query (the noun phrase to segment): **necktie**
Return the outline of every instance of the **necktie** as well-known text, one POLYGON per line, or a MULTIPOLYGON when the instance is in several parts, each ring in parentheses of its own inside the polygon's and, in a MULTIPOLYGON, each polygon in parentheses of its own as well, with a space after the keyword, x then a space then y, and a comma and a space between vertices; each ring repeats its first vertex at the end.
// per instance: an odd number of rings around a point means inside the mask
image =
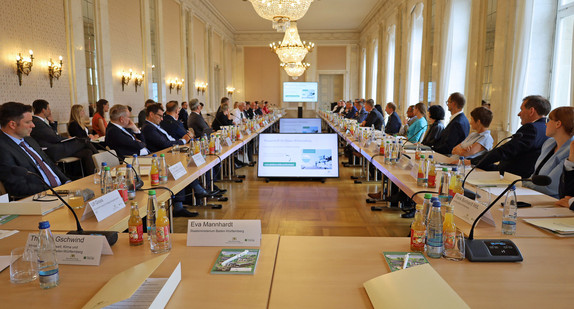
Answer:
POLYGON ((40 167, 47 177, 51 186, 54 187, 58 186, 58 184, 51 170, 43 161, 40 157, 33 152, 26 146, 24 142, 21 142, 19 145, 33 158, 40 167))

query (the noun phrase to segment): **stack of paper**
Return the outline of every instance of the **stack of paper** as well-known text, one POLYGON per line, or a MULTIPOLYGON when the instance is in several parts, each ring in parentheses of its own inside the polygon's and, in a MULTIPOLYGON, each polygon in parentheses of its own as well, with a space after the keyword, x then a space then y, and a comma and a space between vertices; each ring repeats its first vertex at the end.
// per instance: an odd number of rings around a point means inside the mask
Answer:
POLYGON ((524 221, 528 223, 548 231, 552 232, 561 236, 574 236, 574 217, 569 217, 567 218, 560 218, 538 219, 524 219, 524 221))

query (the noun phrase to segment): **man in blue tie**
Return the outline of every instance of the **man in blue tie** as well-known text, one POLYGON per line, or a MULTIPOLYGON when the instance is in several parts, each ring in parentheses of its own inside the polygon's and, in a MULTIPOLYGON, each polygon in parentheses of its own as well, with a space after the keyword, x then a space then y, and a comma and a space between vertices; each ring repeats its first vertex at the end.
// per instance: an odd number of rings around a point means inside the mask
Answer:
POLYGON ((11 168, 15 166, 25 167, 28 171, 39 174, 43 179, 54 188, 70 180, 57 168, 57 167, 41 149, 37 142, 29 136, 34 126, 31 106, 15 102, 8 102, 0 106, 0 123, 1 127, 0 138, 0 171, 0 180, 9 194, 14 197, 19 198, 35 194, 47 189, 43 183, 35 177, 20 177, 16 176, 11 173, 11 168))

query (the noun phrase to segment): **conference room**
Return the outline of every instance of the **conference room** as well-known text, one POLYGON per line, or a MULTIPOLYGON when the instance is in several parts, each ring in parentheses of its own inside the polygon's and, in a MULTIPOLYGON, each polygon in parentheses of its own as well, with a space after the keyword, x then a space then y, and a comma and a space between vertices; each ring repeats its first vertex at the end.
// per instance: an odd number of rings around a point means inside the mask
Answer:
POLYGON ((2 54, 0 103, 9 111, 0 115, 5 142, 26 141, 19 155, 8 161, 11 147, 2 147, 1 178, 7 193, 41 213, 28 215, 2 211, 2 224, 1 255, 8 256, 8 267, 0 273, 3 303, 24 307, 42 304, 75 308, 101 300, 107 305, 131 297, 147 279, 163 278, 158 306, 247 307, 406 307, 411 300, 390 291, 405 284, 422 293, 424 302, 409 305, 433 307, 439 299, 450 298, 453 307, 569 306, 574 291, 567 283, 574 271, 563 258, 572 252, 571 230, 550 231, 537 225, 550 224, 571 227, 569 172, 572 119, 565 116, 572 108, 572 1, 369 0, 294 1, 292 18, 274 18, 265 10, 276 7, 276 1, 223 1, 154 0, 134 1, 85 0, 9 1, 3 3, 0 38, 2 54), (49 221, 52 234, 60 239, 78 237, 102 247, 92 265, 71 264, 59 259, 59 285, 48 290, 40 289, 42 276, 28 283, 10 283, 10 253, 18 247, 37 249, 33 242, 41 221, 49 221), (416 205, 424 205, 426 190, 439 199, 442 168, 458 168, 450 179, 466 178, 461 192, 443 203, 444 218, 450 213, 467 258, 457 262, 412 251, 412 222, 417 222, 416 205), (67 160, 50 156, 25 134, 47 123, 63 141, 70 137, 69 125, 75 122, 82 139, 120 167, 110 175, 129 178, 134 153, 138 155, 141 190, 126 188, 126 203, 120 189, 102 193, 93 170, 86 170, 85 158, 71 154, 67 160), (158 207, 164 202, 191 214, 169 217, 170 254, 154 253, 144 229, 143 246, 130 246, 129 222, 135 200, 142 222, 148 222, 149 189, 154 189, 158 207), (227 264, 246 263, 253 250, 259 250, 253 274, 217 274, 212 272, 224 251, 240 249, 227 264), (61 194, 90 189, 94 194, 81 208, 70 211, 29 171, 37 174, 61 194), (502 234, 509 184, 519 179, 531 179, 535 186, 516 181, 517 216, 514 233, 502 234), (140 146, 125 153, 125 164, 107 152, 106 139, 110 127, 140 146), (190 122, 200 118, 211 131, 214 120, 226 119, 237 122, 207 136, 206 143, 187 136, 190 122), (148 151, 141 122, 174 144, 160 151, 148 151), (418 168, 426 164, 431 154, 436 165, 437 187, 417 181, 418 168), (435 146, 422 147, 416 143, 424 140, 439 108, 445 113, 433 121, 445 125, 435 146), (196 229, 215 224, 232 224, 233 228, 212 228, 236 240, 225 245, 196 229), (396 259, 426 260, 428 264, 395 271, 386 253, 405 253, 396 259), (151 154, 166 162, 165 177, 157 187, 152 181, 151 154), (118 240, 108 249, 101 237, 65 234, 80 227, 118 240), (175 138, 160 124, 172 117, 185 134, 175 138), (11 194, 12 188, 46 192, 50 202, 36 202, 36 194, 11 194), (350 102, 363 123, 346 116, 346 106, 337 109, 338 101, 350 102), (53 182, 40 163, 14 170, 23 159, 43 163, 56 176, 53 182), (384 133, 398 118, 405 135, 384 133), (520 148, 528 134, 537 135, 531 149, 520 148), (49 102, 49 107, 27 110, 37 99, 49 102), (494 262, 470 261, 481 257, 473 243, 494 262), (481 221, 473 224, 479 214, 464 209, 486 209, 481 221), (138 266, 137 278, 121 275, 138 266), (195 152, 195 144, 205 146, 205 157, 195 152), (396 157, 384 147, 396 142, 396 157), (20 113, 6 103, 22 102, 20 113), (466 161, 452 154, 464 148, 466 161), (302 169, 284 173, 293 163, 302 169), (161 104, 148 110, 146 100, 161 104), (495 252, 501 242, 509 252, 495 252), (228 106, 220 110, 222 98, 228 98, 228 106), (279 134, 282 124, 292 131, 279 134), (480 142, 488 134, 493 143, 480 142), (46 206, 57 208, 42 215, 46 206), (107 294, 122 289, 122 296, 107 294), (182 112, 190 119, 180 122, 182 112))

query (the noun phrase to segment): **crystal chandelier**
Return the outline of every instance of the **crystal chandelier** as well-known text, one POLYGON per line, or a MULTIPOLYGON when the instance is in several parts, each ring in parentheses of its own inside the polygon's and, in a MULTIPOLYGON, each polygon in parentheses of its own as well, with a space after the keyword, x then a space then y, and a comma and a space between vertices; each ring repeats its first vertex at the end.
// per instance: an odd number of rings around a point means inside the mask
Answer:
POLYGON ((273 21, 273 29, 283 32, 289 27, 289 23, 298 20, 304 16, 313 0, 249 0, 253 6, 258 15, 265 19, 273 21))
POLYGON ((285 35, 282 41, 276 43, 274 42, 270 44, 270 48, 277 54, 281 62, 288 63, 301 63, 309 51, 310 53, 314 47, 314 43, 310 42, 301 41, 300 37, 298 33, 296 22, 292 22, 290 26, 285 33, 285 35))
POLYGON ((298 62, 296 63, 281 63, 281 66, 286 72, 289 76, 296 80, 299 76, 301 76, 310 65, 309 63, 302 62, 298 62))

